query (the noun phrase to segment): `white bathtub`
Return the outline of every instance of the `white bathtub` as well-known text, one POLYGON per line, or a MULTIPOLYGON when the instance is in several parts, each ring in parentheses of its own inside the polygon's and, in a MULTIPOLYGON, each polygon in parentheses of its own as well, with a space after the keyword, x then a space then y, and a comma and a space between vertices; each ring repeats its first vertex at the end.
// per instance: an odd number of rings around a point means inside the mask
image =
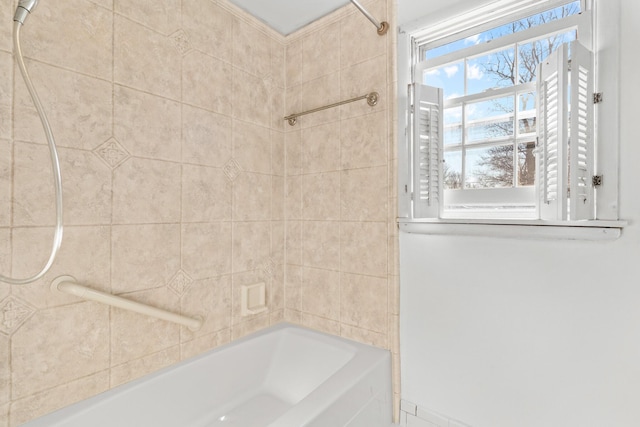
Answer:
POLYGON ((390 427, 392 420, 390 355, 387 351, 284 323, 224 346, 27 423, 23 427, 228 427, 390 427))

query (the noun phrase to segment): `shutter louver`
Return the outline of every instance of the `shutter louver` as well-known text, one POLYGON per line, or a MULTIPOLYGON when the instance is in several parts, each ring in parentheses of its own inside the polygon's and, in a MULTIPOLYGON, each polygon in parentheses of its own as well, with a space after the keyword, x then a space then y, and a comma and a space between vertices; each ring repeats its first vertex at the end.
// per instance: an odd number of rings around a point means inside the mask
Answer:
POLYGON ((539 111, 538 130, 538 174, 537 181, 539 218, 547 220, 564 220, 567 216, 567 142, 568 138, 567 107, 568 95, 567 82, 568 74, 567 45, 563 44, 542 63, 538 65, 537 80, 538 107, 539 111))
POLYGON ((418 218, 439 218, 442 207, 443 182, 442 178, 443 144, 442 140, 443 128, 442 114, 443 96, 442 89, 423 85, 415 83, 413 87, 412 143, 414 156, 413 161, 413 217, 418 218))
POLYGON ((595 218, 594 201, 594 191, 592 180, 594 173, 594 156, 593 123, 594 118, 593 93, 592 53, 578 42, 571 42, 571 69, 570 73, 571 91, 570 124, 570 197, 570 220, 583 220, 595 218))

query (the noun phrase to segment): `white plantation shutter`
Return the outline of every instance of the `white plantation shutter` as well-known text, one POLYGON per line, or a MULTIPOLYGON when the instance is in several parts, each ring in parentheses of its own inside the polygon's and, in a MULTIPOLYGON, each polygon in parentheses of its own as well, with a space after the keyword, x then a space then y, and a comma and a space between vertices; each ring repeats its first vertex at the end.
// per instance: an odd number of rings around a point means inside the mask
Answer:
POLYGON ((537 177, 538 207, 540 219, 549 220, 561 220, 566 219, 567 211, 567 185, 568 181, 567 172, 567 147, 568 133, 567 112, 568 90, 567 84, 568 70, 567 45, 563 44, 542 63, 538 65, 537 76, 538 113, 538 134, 537 177))
POLYGON ((594 145, 593 134, 594 124, 592 52, 574 40, 570 49, 568 44, 563 44, 542 63, 538 67, 537 91, 538 95, 538 151, 537 182, 539 215, 542 220, 586 220, 595 218, 594 191, 592 181, 594 173, 594 145), (569 50, 571 54, 569 62, 569 50))
POLYGON ((443 145, 442 137, 443 133, 442 107, 443 103, 443 93, 442 89, 414 83, 413 88, 412 128, 413 174, 413 217, 418 218, 436 218, 440 216, 442 207, 443 181, 442 177, 443 145))
POLYGON ((570 162, 569 166, 570 176, 570 220, 595 219, 594 192, 592 181, 594 173, 594 154, 593 125, 594 115, 593 92, 592 52, 576 41, 571 43, 571 63, 570 80, 571 84, 570 131, 570 162))

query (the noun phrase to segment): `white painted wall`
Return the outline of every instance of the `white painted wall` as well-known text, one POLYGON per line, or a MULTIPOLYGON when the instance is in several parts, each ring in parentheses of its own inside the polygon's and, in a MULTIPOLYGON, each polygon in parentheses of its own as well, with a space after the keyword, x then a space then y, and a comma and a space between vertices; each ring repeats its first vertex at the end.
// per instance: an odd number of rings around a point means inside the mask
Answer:
MULTIPOLYGON (((620 217, 630 222, 620 239, 612 242, 542 241, 485 237, 401 235, 401 326, 402 398, 475 427, 562 427, 603 426, 629 427, 640 425, 640 225, 640 144, 637 124, 640 119, 640 58, 637 47, 640 36, 640 1, 620 0, 622 10, 620 26, 621 42, 620 80, 623 88, 620 105, 620 217)), ((464 0, 470 6, 478 3, 464 0)))

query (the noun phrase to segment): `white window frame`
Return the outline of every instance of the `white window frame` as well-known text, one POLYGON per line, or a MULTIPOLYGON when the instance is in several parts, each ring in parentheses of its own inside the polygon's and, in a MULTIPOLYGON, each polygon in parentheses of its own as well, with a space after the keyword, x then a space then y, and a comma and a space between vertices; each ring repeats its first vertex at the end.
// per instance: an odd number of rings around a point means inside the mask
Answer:
MULTIPOLYGON (((408 166, 399 161, 398 199, 399 203, 399 223, 401 230, 431 234, 456 234, 522 236, 579 239, 617 239, 625 222, 618 219, 618 189, 619 115, 617 102, 619 93, 616 76, 619 62, 619 49, 610 47, 619 45, 619 33, 610 29, 617 27, 620 15, 620 5, 602 0, 583 0, 583 9, 592 13, 593 30, 590 37, 585 37, 585 28, 581 29, 580 41, 596 49, 596 86, 610 102, 606 109, 597 108, 597 118, 596 140, 602 140, 603 135, 607 135, 607 144, 598 143, 598 175, 603 175, 609 184, 598 190, 598 207, 596 220, 586 221, 555 221, 485 218, 449 218, 419 219, 411 218, 409 186, 406 179, 409 175, 408 166), (597 67, 605 62, 614 67, 597 67), (607 50, 599 51, 599 46, 606 46, 607 50)), ((407 85, 416 70, 415 45, 428 43, 442 45, 566 3, 565 0, 499 0, 448 20, 443 20, 441 15, 438 22, 429 22, 429 16, 400 27, 398 42, 398 91, 400 99, 398 103, 399 159, 405 159, 410 148, 405 142, 407 112, 403 100, 407 85)), ((562 19, 570 19, 578 21, 584 17, 575 16, 562 19)), ((441 60, 444 64, 448 60, 444 56, 441 60)), ((549 26, 539 31, 548 32, 549 26)))

